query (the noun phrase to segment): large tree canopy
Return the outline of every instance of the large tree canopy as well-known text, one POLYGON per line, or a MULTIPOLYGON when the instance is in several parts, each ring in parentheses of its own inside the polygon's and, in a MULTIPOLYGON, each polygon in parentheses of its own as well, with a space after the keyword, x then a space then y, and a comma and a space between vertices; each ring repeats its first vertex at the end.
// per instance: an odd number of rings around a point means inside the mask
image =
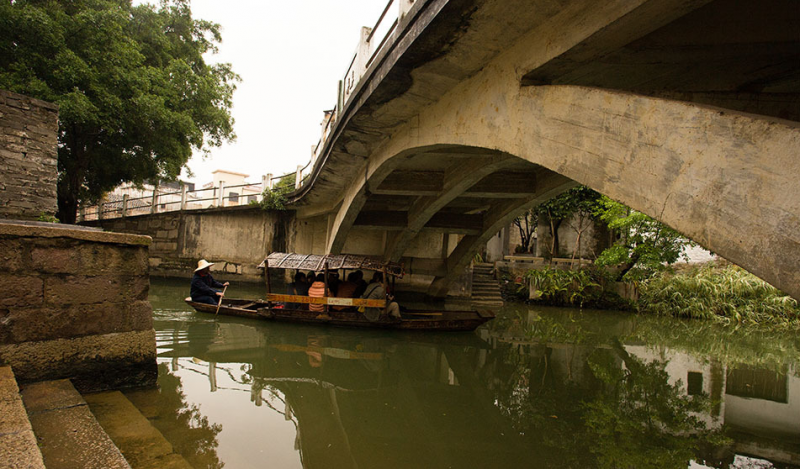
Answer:
POLYGON ((158 8, 148 5, 132 6, 129 0, 18 0, 0 3, 0 89, 6 89, 59 104, 58 193, 59 218, 65 222, 74 222, 80 201, 93 201, 123 182, 141 183, 147 180, 169 180, 177 177, 194 150, 205 151, 235 138, 231 114, 232 96, 239 78, 228 64, 206 64, 203 54, 214 51, 221 38, 218 24, 192 18, 189 0, 163 0, 158 8))

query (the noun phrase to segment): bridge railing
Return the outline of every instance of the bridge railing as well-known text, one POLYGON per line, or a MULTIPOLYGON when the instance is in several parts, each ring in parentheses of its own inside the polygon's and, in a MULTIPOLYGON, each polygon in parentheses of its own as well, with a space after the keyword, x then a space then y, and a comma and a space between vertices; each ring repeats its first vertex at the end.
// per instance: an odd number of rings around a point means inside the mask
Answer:
POLYGON ((325 112, 325 119, 320 140, 312 147, 310 160, 304 165, 298 165, 296 172, 296 189, 300 188, 308 178, 325 146, 327 140, 342 111, 349 103, 351 97, 361 79, 397 30, 401 20, 418 0, 389 0, 373 27, 362 27, 359 42, 343 77, 339 82, 336 106, 331 110, 325 112))
POLYGON ((222 182, 215 186, 193 190, 188 190, 188 186, 184 185, 177 191, 163 191, 156 188, 148 190, 134 191, 145 195, 134 197, 126 193, 121 195, 111 196, 112 200, 106 199, 98 204, 80 208, 79 221, 86 221, 183 210, 193 210, 220 207, 247 205, 252 202, 260 202, 263 198, 264 184, 272 184, 271 180, 279 180, 268 175, 262 179, 262 184, 244 184, 227 186, 222 182))

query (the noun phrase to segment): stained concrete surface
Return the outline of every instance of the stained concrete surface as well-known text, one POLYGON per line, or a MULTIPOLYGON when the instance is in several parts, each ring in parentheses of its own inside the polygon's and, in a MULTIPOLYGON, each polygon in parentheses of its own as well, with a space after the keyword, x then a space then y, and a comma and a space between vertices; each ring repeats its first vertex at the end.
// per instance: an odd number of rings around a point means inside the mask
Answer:
POLYGON ((44 468, 44 463, 24 407, 11 366, 0 367, 0 421, 0 469, 15 469, 19 468, 34 469, 44 468))
POLYGON ((179 455, 174 453, 173 447, 164 437, 131 402, 119 391, 88 394, 84 396, 91 410, 101 425, 134 469, 159 468, 191 469, 190 465, 179 455))
POLYGON ((95 418, 84 400, 67 379, 56 381, 36 383, 22 389, 22 396, 46 466, 63 469, 127 469, 131 467, 95 418))

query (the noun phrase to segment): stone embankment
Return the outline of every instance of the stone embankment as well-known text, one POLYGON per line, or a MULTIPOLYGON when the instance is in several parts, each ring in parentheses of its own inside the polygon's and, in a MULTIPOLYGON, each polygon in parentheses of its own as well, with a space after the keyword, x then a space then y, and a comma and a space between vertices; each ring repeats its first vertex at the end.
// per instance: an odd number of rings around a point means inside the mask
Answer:
POLYGON ((152 309, 148 300, 149 282, 147 262, 150 238, 47 224, 0 223, 0 259, 4 267, 0 280, 7 288, 0 301, 0 362, 15 367, 17 378, 26 382, 70 377, 83 389, 105 389, 154 383, 157 373, 155 359, 155 334, 152 321, 152 309))
POLYGON ((143 235, 153 238, 149 253, 149 267, 151 276, 190 278, 200 258, 216 263, 212 271, 216 278, 238 281, 242 280, 257 283, 263 282, 262 271, 256 268, 269 252, 286 250, 288 240, 292 235, 294 228, 293 215, 289 212, 265 211, 257 207, 233 207, 160 213, 86 222, 87 226, 99 227, 113 232, 143 235))
POLYGON ((121 392, 115 391, 81 395, 69 380, 57 380, 32 383, 18 387, 11 366, 0 367, 0 441, 0 469, 22 468, 33 469, 53 468, 66 469, 192 469, 181 455, 175 453, 173 447, 163 436, 121 392))

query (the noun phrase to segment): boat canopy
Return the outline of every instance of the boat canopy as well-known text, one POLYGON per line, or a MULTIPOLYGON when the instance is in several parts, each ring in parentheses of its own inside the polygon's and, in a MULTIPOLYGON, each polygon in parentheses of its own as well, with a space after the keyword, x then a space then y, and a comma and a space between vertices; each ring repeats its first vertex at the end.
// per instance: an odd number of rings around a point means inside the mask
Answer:
POLYGON ((371 270, 384 272, 388 275, 402 278, 404 274, 403 264, 383 261, 379 258, 367 256, 346 254, 310 255, 291 253, 272 252, 258 267, 264 269, 268 264, 268 268, 308 270, 318 272, 327 268, 331 270, 345 269, 350 270, 371 270))

